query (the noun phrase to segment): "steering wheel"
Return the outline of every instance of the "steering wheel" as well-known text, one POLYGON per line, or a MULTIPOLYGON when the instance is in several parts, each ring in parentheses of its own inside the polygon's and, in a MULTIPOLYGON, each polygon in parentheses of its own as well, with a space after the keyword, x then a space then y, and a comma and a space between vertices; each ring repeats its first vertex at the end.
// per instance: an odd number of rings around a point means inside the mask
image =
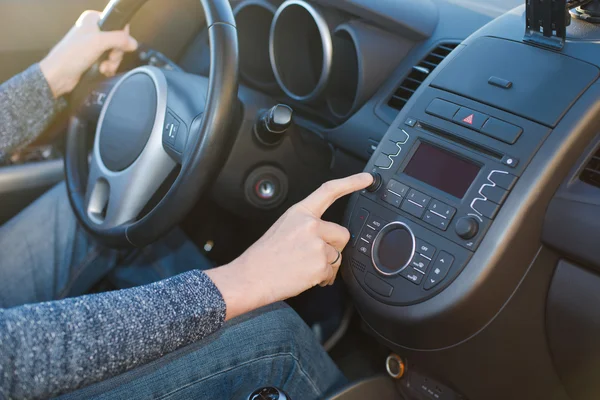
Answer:
MULTIPOLYGON (((228 0, 201 0, 208 28, 210 49, 210 74, 209 79, 177 71, 170 71, 148 66, 136 68, 108 83, 112 87, 105 101, 96 126, 96 134, 90 161, 86 135, 82 132, 89 123, 81 112, 71 118, 67 135, 65 169, 68 194, 74 213, 83 227, 99 240, 110 247, 142 247, 155 241, 175 227, 193 207, 201 193, 207 188, 220 169, 231 137, 231 123, 236 119, 239 61, 237 35, 233 13, 228 0), (177 176, 171 186, 167 187, 178 170, 177 176)), ((99 25, 102 30, 123 29, 135 13, 147 0, 112 0, 104 11, 99 25)))

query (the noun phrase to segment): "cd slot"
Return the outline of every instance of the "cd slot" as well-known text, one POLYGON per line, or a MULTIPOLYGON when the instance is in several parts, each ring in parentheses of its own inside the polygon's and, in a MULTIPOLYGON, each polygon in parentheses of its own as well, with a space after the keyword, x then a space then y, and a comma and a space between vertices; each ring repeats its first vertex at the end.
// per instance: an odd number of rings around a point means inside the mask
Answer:
POLYGON ((431 134, 433 134, 460 145, 474 151, 481 153, 498 160, 502 160, 505 155, 492 149, 483 146, 479 144, 436 127, 432 125, 419 121, 416 126, 418 128, 431 134))

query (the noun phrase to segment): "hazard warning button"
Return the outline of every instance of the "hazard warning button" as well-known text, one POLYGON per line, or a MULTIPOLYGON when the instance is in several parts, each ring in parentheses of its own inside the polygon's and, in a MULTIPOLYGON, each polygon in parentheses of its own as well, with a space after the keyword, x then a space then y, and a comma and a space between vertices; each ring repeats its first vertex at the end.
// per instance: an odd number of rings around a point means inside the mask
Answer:
POLYGON ((453 121, 460 124, 479 131, 487 120, 490 119, 488 115, 463 107, 462 106, 453 118, 453 121))

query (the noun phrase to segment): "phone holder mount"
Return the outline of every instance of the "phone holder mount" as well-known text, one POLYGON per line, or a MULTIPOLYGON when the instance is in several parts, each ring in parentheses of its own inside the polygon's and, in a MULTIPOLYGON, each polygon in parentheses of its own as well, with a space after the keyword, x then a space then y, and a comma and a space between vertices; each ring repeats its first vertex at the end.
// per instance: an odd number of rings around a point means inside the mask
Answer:
POLYGON ((595 23, 600 23, 600 0, 526 0, 526 27, 524 41, 534 45, 560 51, 564 46, 566 39, 566 29, 570 24, 572 16, 579 19, 595 23))

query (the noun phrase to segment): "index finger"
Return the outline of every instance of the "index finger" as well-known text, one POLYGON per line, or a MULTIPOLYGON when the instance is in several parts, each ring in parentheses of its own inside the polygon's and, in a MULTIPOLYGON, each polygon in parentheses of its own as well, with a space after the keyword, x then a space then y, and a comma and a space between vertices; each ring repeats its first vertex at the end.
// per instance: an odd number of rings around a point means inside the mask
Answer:
POLYGON ((324 184, 300 203, 303 207, 310 211, 316 217, 320 218, 323 214, 335 201, 344 196, 365 188, 373 183, 373 177, 367 173, 361 173, 344 178, 330 181, 324 184))

